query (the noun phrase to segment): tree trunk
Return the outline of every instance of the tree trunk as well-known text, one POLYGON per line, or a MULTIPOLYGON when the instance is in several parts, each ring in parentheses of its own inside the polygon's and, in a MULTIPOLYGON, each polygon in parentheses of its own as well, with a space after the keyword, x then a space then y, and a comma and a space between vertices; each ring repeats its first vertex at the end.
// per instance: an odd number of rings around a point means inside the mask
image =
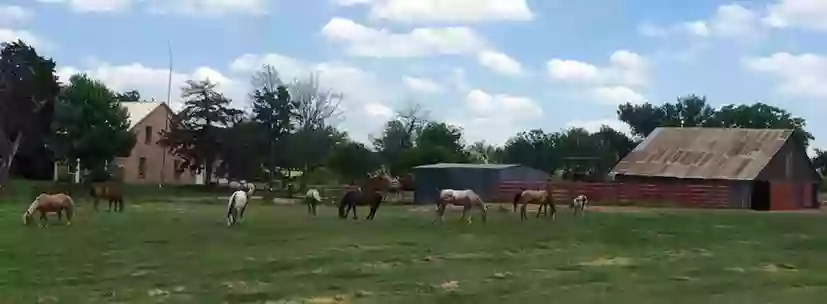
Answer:
POLYGON ((16 137, 14 141, 8 151, 0 151, 0 189, 5 185, 9 178, 10 171, 15 157, 18 150, 23 137, 23 133, 18 132, 16 137))
POLYGON ((212 162, 208 161, 205 165, 205 184, 209 186, 212 186, 213 184, 212 178, 213 170, 212 162))
POLYGON ((276 166, 275 162, 276 160, 276 154, 274 150, 274 144, 272 139, 268 139, 268 148, 269 161, 268 172, 269 170, 268 179, 268 189, 273 189, 273 183, 276 166))

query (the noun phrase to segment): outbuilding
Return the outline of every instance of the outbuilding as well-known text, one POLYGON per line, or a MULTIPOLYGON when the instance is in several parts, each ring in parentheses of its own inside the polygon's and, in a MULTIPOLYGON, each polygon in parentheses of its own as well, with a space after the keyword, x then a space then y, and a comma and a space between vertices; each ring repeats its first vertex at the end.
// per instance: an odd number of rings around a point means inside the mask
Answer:
POLYGON ((682 128, 662 127, 656 129, 642 142, 619 162, 610 173, 618 183, 637 183, 655 185, 724 185, 728 188, 729 198, 728 207, 761 210, 790 210, 820 207, 817 196, 822 177, 815 169, 806 153, 805 146, 793 137, 794 130, 787 129, 698 128, 682 128))
POLYGON ((414 203, 419 204, 436 203, 441 189, 471 189, 478 193, 485 200, 492 200, 498 193, 498 186, 505 181, 542 182, 549 180, 549 176, 546 172, 519 164, 473 164, 451 163, 438 163, 414 167, 415 183, 415 189, 414 203))

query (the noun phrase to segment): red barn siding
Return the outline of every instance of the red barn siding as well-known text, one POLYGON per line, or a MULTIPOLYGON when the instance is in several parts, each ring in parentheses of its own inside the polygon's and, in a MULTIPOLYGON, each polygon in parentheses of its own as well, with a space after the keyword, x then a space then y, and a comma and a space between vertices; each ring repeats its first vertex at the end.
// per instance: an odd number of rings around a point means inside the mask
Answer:
POLYGON ((509 201, 521 189, 546 189, 550 190, 555 201, 562 202, 568 202, 578 195, 586 195, 591 203, 607 205, 627 205, 645 203, 660 205, 676 205, 682 207, 727 208, 730 196, 731 189, 730 185, 712 185, 679 183, 667 184, 610 183, 553 182, 546 184, 528 184, 517 181, 503 182, 499 187, 499 200, 509 201))

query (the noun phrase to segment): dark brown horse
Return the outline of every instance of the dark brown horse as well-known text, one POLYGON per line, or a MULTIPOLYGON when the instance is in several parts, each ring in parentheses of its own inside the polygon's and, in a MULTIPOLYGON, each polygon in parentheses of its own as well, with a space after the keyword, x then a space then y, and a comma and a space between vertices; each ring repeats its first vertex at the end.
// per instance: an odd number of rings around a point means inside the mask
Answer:
POLYGON ((384 198, 383 192, 390 188, 390 179, 385 175, 378 175, 369 177, 364 187, 355 186, 351 185, 347 187, 345 193, 342 197, 339 203, 339 217, 345 220, 352 209, 353 211, 353 219, 358 219, 356 208, 357 205, 366 205, 370 206, 370 212, 366 219, 373 220, 384 198))
POLYGON ((96 211, 98 211, 99 199, 105 199, 108 201, 108 211, 113 211, 113 207, 115 212, 123 212, 124 208, 124 203, 123 194, 120 185, 111 182, 105 183, 93 184, 90 190, 90 194, 94 200, 93 204, 96 211))

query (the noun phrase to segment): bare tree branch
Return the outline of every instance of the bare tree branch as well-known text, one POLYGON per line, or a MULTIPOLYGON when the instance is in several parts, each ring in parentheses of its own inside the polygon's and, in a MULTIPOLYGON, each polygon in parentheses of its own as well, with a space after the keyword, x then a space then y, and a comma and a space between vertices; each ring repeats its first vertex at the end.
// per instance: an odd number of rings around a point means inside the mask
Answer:
POLYGON ((343 119, 344 115, 341 106, 345 96, 341 93, 335 93, 328 89, 323 89, 320 84, 318 75, 310 74, 308 78, 295 80, 289 87, 290 94, 293 100, 297 102, 297 124, 301 130, 314 129, 319 129, 339 123, 343 119))

